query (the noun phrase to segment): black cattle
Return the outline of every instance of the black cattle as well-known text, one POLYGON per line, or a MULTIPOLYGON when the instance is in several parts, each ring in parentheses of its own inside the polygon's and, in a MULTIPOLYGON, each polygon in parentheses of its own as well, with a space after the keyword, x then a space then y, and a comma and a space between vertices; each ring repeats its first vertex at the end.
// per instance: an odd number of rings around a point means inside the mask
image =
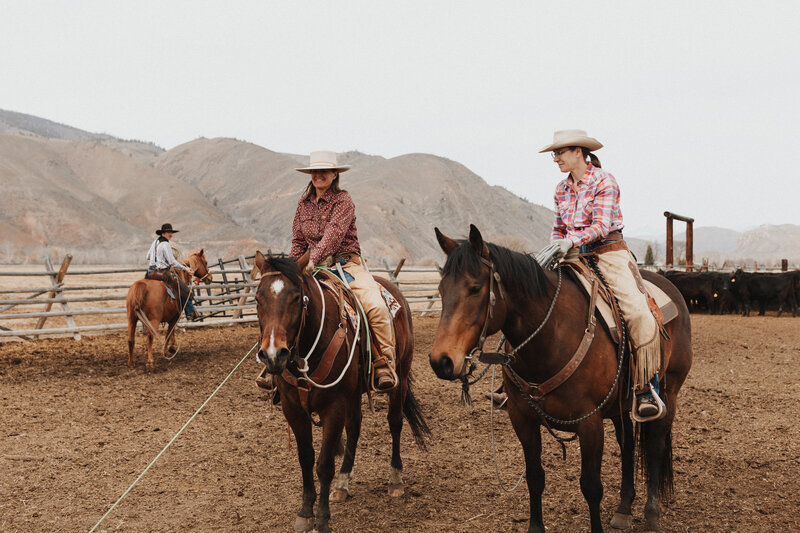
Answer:
POLYGON ((778 303, 778 317, 782 314, 784 305, 788 304, 791 308, 794 316, 797 316, 797 301, 795 295, 796 275, 792 273, 748 273, 738 269, 730 279, 731 291, 743 309, 743 316, 749 316, 751 301, 757 301, 759 305, 759 315, 764 316, 767 303, 774 301, 778 303))
POLYGON ((719 280, 715 280, 715 273, 703 272, 690 272, 668 271, 663 274, 676 286, 683 296, 691 312, 695 312, 703 303, 712 315, 717 312, 717 306, 715 302, 723 285, 719 280), (719 290, 715 290, 715 284, 720 286, 719 290))

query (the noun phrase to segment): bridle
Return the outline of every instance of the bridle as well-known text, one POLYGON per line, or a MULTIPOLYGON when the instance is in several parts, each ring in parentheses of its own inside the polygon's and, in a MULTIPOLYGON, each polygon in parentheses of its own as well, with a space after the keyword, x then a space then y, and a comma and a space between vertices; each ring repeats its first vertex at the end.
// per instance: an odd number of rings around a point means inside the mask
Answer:
MULTIPOLYGON (((352 343, 348 360, 339 377, 331 383, 324 384, 315 382, 307 373, 311 370, 308 364, 309 359, 314 352, 317 346, 324 328, 326 312, 326 305, 324 291, 316 276, 311 276, 318 288, 322 305, 319 328, 314 342, 304 357, 299 356, 299 338, 305 327, 309 304, 309 297, 304 292, 302 283, 298 284, 302 303, 300 321, 293 345, 289 348, 293 361, 297 367, 297 371, 301 373, 304 380, 313 386, 319 388, 330 388, 338 384, 347 372, 352 362, 357 342, 352 343)), ((361 315, 359 314, 356 326, 354 339, 358 339, 361 325, 361 315)), ((281 273, 276 271, 262 274, 262 278, 267 276, 280 275, 281 273)), ((345 328, 344 324, 340 321, 339 328, 345 328)))
POLYGON ((483 327, 477 343, 470 351, 465 359, 474 365, 473 356, 478 351, 479 357, 483 353, 483 349, 487 336, 489 322, 494 315, 494 307, 496 304, 496 297, 494 291, 494 286, 497 282, 497 287, 500 293, 501 298, 505 301, 505 292, 502 286, 500 274, 496 270, 492 260, 479 256, 480 261, 489 268, 490 272, 489 283, 488 300, 483 327))
POLYGON ((503 344, 502 339, 495 352, 484 352, 483 348, 486 341, 489 321, 493 316, 493 309, 496 303, 496 298, 494 292, 494 285, 496 281, 502 300, 506 300, 505 293, 500 275, 495 268, 493 261, 482 256, 479 256, 480 261, 490 269, 489 290, 487 308, 484 324, 478 342, 464 359, 470 361, 470 367, 467 373, 461 377, 462 385, 462 402, 467 405, 471 404, 469 392, 469 387, 482 379, 492 365, 497 364, 508 366, 515 362, 517 353, 541 331, 551 316, 559 296, 562 283, 562 270, 558 268, 558 281, 554 296, 547 313, 540 325, 535 329, 533 333, 509 353, 499 351, 503 344), (472 355, 478 351, 478 360, 487 365, 476 378, 468 379, 477 366, 472 355))

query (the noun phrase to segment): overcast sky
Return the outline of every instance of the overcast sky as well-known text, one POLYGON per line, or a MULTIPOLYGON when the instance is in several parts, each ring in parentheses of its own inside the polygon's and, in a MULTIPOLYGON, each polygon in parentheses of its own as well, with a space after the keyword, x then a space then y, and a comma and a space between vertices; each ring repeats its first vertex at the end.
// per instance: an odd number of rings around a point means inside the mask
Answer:
POLYGON ((31 114, 90 131, 153 142, 167 149, 199 137, 236 137, 279 152, 306 153, 316 149, 353 150, 388 157, 415 152, 433 153, 462 163, 492 184, 501 185, 533 202, 552 208, 552 192, 561 175, 549 155, 538 153, 557 129, 584 128, 606 146, 596 153, 620 184, 627 235, 662 234, 665 210, 696 218, 696 225, 743 229, 763 224, 800 223, 800 180, 795 171, 800 139, 800 2, 691 1, 539 2, 352 1, 141 1, 0 1, 0 108, 31 114))

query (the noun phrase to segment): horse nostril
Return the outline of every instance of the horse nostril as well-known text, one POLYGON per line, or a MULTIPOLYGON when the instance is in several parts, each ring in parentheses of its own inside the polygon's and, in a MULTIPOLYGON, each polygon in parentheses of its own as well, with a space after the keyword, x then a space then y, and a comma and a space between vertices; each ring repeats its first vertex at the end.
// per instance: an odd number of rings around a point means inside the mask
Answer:
POLYGON ((277 352, 276 360, 280 361, 288 359, 291 353, 289 349, 284 347, 281 347, 277 352))
POLYGON ((262 364, 266 364, 267 359, 266 354, 263 349, 261 349, 257 352, 256 357, 256 359, 258 363, 262 364))
POLYGON ((452 359, 446 354, 441 355, 438 360, 434 360, 431 353, 429 356, 429 362, 436 375, 441 379, 450 380, 454 379, 454 365, 452 359))

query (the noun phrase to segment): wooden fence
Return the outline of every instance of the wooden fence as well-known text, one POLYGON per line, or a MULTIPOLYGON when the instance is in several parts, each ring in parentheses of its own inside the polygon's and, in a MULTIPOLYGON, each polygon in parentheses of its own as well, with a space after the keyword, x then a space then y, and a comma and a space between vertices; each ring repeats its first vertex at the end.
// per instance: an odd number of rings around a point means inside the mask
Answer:
MULTIPOLYGON (((141 277, 145 269, 140 266, 123 266, 103 268, 81 268, 69 270, 72 258, 67 254, 57 271, 47 257, 42 270, 12 270, 0 267, 0 341, 14 339, 33 340, 43 335, 54 336, 69 335, 79 341, 83 332, 106 332, 127 329, 125 302, 128 289, 133 281, 141 277), (58 327, 44 327, 48 319, 63 318, 66 324, 58 327), (27 282, 30 278, 45 279, 41 284, 27 282), (71 285, 78 278, 89 279, 86 283, 71 285), (114 283, 97 283, 102 278, 109 278, 114 283), (36 311, 24 311, 24 308, 44 306, 36 311)), ((214 279, 213 283, 197 285, 195 291, 195 306, 202 319, 196 322, 187 322, 182 318, 179 327, 192 328, 253 322, 257 321, 253 296, 258 283, 258 272, 253 266, 253 256, 225 260, 220 259, 214 264, 209 264, 214 279)), ((413 311, 423 314, 439 313, 438 272, 435 267, 404 267, 403 258, 395 268, 374 268, 370 270, 389 279, 398 286, 411 305, 413 311)))

